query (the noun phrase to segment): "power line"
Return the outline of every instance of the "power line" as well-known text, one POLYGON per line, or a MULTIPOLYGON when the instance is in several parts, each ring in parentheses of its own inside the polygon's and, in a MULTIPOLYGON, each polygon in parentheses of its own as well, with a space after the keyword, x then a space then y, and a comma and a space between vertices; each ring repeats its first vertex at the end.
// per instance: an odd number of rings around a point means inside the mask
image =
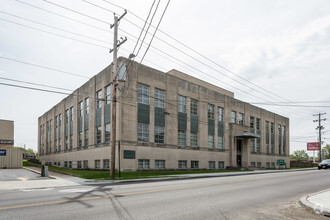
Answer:
POLYGON ((22 86, 13 84, 1 83, 0 81, 0 85, 3 85, 8 86, 21 88, 26 89, 35 90, 44 92, 55 93, 65 95, 70 95, 70 93, 61 92, 52 90, 41 89, 32 87, 22 86))
POLYGON ((141 64, 146 54, 149 49, 152 42, 158 29, 160 24, 167 9, 170 2, 170 0, 168 0, 168 2, 165 8, 158 24, 151 39, 145 52, 140 62, 141 64))

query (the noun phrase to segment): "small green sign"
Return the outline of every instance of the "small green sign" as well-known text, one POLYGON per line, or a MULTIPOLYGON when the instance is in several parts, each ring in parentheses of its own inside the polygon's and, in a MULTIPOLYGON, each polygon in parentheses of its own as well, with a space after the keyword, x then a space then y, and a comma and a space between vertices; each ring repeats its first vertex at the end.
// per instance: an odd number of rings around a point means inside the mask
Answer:
POLYGON ((277 164, 278 166, 282 166, 285 165, 285 161, 283 160, 277 160, 277 164))
POLYGON ((131 150, 124 150, 124 159, 135 159, 135 151, 131 150))

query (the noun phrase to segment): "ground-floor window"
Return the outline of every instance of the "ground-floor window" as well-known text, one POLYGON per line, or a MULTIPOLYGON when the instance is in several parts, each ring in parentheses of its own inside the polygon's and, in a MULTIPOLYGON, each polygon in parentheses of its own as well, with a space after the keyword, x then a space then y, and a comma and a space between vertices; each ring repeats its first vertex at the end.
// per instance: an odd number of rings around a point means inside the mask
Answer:
POLYGON ((225 168, 224 163, 223 161, 218 161, 218 168, 220 169, 224 169, 225 168))
POLYGON ((261 168, 261 162, 257 162, 257 167, 260 168, 261 168))
POLYGON ((187 169, 187 161, 185 160, 179 160, 178 163, 178 168, 181 169, 187 169))
POLYGON ((158 169, 165 169, 165 160, 155 160, 155 168, 158 169))
POLYGON ((191 169, 198 169, 199 167, 199 161, 191 161, 191 169))
POLYGON ((109 169, 109 159, 104 159, 103 162, 103 168, 105 169, 109 169))
POLYGON ((77 168, 80 169, 82 168, 82 161, 77 161, 77 168))
POLYGON ((83 163, 83 167, 84 169, 88 169, 88 160, 84 160, 83 163))
POLYGON ((181 146, 186 146, 186 131, 184 130, 178 130, 178 145, 181 146))
POLYGON ((100 160, 95 160, 95 167, 94 165, 95 169, 99 169, 100 167, 100 160))
POLYGON ((209 164, 209 169, 215 169, 215 161, 210 161, 208 162, 209 164))
POLYGON ((149 124, 139 123, 138 124, 138 141, 141 142, 149 142, 149 124))
POLYGON ((68 166, 68 162, 66 160, 64 163, 64 168, 67 168, 68 166))
POLYGON ((72 168, 72 161, 69 161, 69 168, 72 168))
POLYGON ((210 148, 214 148, 214 136, 212 135, 208 135, 208 147, 210 148))
POLYGON ((254 168, 255 168, 255 162, 251 162, 251 167, 254 168))
POLYGON ((270 168, 270 163, 268 161, 266 164, 266 168, 270 168))
POLYGON ((198 133, 196 132, 191 132, 190 137, 190 146, 193 147, 197 147, 198 145, 198 133))
POLYGON ((250 140, 250 150, 251 152, 255 152, 255 140, 253 139, 254 140, 250 140))
POLYGON ((149 160, 143 159, 139 159, 138 162, 138 168, 141 169, 149 169, 150 167, 150 165, 149 160))

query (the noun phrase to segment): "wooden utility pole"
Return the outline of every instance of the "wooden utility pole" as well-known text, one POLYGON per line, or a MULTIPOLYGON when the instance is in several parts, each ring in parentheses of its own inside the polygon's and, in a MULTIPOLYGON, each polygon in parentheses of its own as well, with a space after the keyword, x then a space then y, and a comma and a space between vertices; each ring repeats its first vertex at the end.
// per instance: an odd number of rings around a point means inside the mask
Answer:
POLYGON ((115 163, 116 141, 116 113, 117 91, 118 79, 117 62, 117 51, 119 46, 124 43, 127 39, 128 38, 122 39, 122 40, 118 42, 118 22, 126 15, 127 11, 125 10, 124 14, 119 17, 119 19, 114 13, 114 24, 109 26, 111 27, 109 28, 114 28, 114 32, 113 49, 110 50, 110 53, 113 52, 112 82, 111 89, 111 143, 110 164, 110 179, 115 179, 115 163))
POLYGON ((321 153, 322 153, 321 148, 322 150, 321 144, 322 146, 321 131, 322 130, 325 128, 321 125, 321 121, 325 121, 327 119, 321 119, 321 115, 325 115, 327 113, 318 113, 320 114, 316 114, 312 116, 317 116, 320 118, 317 120, 313 120, 313 122, 318 122, 319 124, 317 128, 315 129, 319 130, 319 162, 323 161, 322 160, 321 153))

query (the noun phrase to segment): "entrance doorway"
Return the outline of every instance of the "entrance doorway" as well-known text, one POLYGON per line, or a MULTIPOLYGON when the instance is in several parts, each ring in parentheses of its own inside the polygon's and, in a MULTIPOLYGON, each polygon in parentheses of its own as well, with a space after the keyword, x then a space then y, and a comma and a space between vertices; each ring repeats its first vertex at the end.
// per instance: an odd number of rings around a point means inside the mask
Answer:
POLYGON ((236 153, 237 157, 236 159, 237 163, 237 167, 242 167, 242 141, 241 139, 237 139, 237 147, 236 145, 237 149, 236 148, 237 155, 236 153))

